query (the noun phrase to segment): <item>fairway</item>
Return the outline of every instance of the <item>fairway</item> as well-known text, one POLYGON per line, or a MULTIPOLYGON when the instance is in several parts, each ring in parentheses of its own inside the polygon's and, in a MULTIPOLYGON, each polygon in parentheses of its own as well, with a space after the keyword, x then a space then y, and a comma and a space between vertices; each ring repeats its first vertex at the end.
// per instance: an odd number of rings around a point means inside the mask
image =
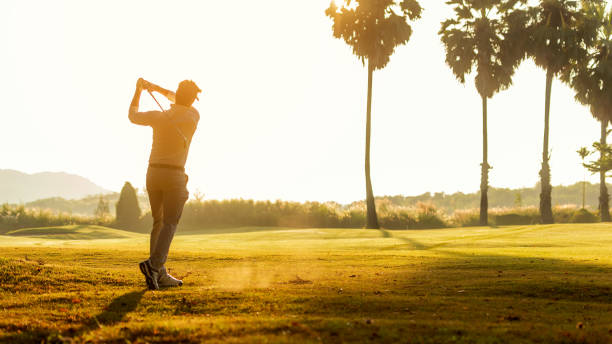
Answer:
POLYGON ((148 292, 136 264, 147 257, 148 239, 146 235, 93 226, 75 226, 16 230, 0 238, 0 343, 48 343, 243 342, 263 343, 346 342, 485 343, 536 342, 599 343, 612 341, 612 226, 608 224, 554 225, 402 231, 351 229, 238 228, 217 230, 212 234, 191 232, 175 237, 168 264, 171 273, 185 281, 184 287, 148 292))

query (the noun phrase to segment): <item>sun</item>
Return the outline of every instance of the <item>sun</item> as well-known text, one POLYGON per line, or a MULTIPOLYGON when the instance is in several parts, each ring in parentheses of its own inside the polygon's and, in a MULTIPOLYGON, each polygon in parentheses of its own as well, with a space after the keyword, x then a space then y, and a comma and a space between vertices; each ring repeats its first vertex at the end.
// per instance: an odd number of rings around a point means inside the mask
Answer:
POLYGON ((350 1, 350 5, 347 5, 347 0, 321 0, 321 1, 327 9, 332 3, 338 8, 340 8, 355 9, 358 5, 357 1, 350 1))
POLYGON ((333 2, 337 7, 341 7, 344 3, 344 0, 321 0, 322 4, 326 7, 329 7, 333 2))

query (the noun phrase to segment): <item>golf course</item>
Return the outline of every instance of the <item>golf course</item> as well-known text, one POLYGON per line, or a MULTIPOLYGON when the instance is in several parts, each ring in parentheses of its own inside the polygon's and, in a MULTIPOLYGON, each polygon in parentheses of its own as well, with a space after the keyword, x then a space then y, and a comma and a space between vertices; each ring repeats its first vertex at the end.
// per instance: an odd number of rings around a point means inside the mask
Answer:
POLYGON ((137 264, 147 256, 148 235, 95 226, 72 226, 22 229, 9 232, 0 239, 0 343, 197 343, 201 342, 304 343, 376 342, 439 343, 605 343, 612 341, 612 225, 597 223, 391 231, 385 230, 351 229, 228 228, 211 231, 179 233, 172 245, 173 254, 166 263, 171 273, 186 283, 181 287, 148 291, 137 264))

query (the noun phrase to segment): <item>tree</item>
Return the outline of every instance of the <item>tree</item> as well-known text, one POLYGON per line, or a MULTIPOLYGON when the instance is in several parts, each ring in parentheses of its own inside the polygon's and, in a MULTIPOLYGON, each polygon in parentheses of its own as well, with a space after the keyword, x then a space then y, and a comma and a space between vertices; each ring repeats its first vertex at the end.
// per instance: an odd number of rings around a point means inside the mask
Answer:
POLYGON ((472 69, 476 69, 475 85, 482 101, 483 131, 483 160, 481 164, 481 176, 480 225, 488 225, 488 174, 491 167, 488 162, 487 100, 500 90, 508 88, 512 82, 512 76, 522 59, 521 54, 506 44, 510 30, 507 19, 515 7, 524 2, 513 0, 451 0, 446 3, 453 6, 456 17, 443 22, 439 34, 446 49, 446 62, 456 77, 461 83, 465 83, 466 74, 471 73, 472 69))
POLYGON ((522 198, 522 196, 520 192, 516 192, 515 197, 514 203, 514 207, 518 209, 519 208, 521 208, 523 203, 522 198))
MULTIPOLYGON (((592 29, 592 33, 595 37, 585 59, 574 61, 572 68, 566 70, 562 77, 565 81, 569 83, 575 91, 575 99, 585 105, 589 106, 591 114, 600 122, 601 126, 599 144, 594 146, 600 153, 600 167, 605 167, 606 163, 607 131, 608 124, 612 117, 612 10, 606 14, 605 3, 589 1, 583 4, 585 15, 584 25, 592 29)), ((606 169, 602 168, 597 171, 600 175, 599 211, 602 223, 610 221, 609 204, 609 196, 606 183, 606 169)))
POLYGON ((592 161, 589 163, 584 163, 583 166, 593 173, 600 173, 600 187, 599 208, 600 217, 602 222, 610 222, 609 206, 608 204, 609 196, 607 192, 607 186, 605 185, 606 179, 606 173, 612 170, 612 146, 606 143, 605 142, 605 138, 610 132, 606 132, 603 136, 604 143, 600 142, 593 142, 594 152, 599 152, 600 156, 598 160, 592 161), (606 192, 602 196, 602 189, 606 192), (603 183, 603 188, 601 185, 603 183))
POLYGON ((592 29, 583 23, 585 18, 580 2, 572 0, 540 0, 538 5, 529 8, 528 13, 530 20, 524 33, 528 39, 526 46, 526 53, 534 60, 535 64, 546 71, 545 109, 542 166, 540 173, 541 181, 540 208, 541 219, 543 223, 553 223, 551 192, 552 192, 550 168, 549 163, 550 158, 549 149, 549 124, 552 82, 554 78, 569 68, 574 63, 579 63, 586 58, 587 47, 591 45, 593 38, 592 29))
POLYGON ((120 194, 119 199, 116 205, 116 222, 120 225, 124 226, 128 226, 133 225, 137 223, 141 215, 141 210, 139 205, 137 196, 136 191, 130 183, 126 182, 123 187, 120 194))
POLYGON ((95 213, 96 218, 100 219, 104 219, 110 216, 109 204, 104 198, 101 194, 99 200, 95 213))
MULTIPOLYGON (((586 147, 581 147, 577 152, 578 154, 581 158, 583 167, 585 163, 585 159, 590 153, 586 147)), ((583 175, 582 200, 582 206, 583 210, 585 208, 586 190, 586 175, 587 174, 583 175)))
POLYGON ((412 35, 412 29, 406 19, 415 20, 420 18, 422 9, 417 0, 351 0, 342 0, 343 5, 339 7, 332 1, 325 14, 333 20, 332 28, 334 37, 344 39, 365 67, 367 62, 368 79, 367 98, 365 161, 366 196, 367 212, 367 228, 379 228, 370 174, 370 148, 371 114, 373 71, 386 67, 396 47, 407 43, 412 35))
POLYGON ((609 195, 606 182, 606 174, 612 167, 612 160, 609 153, 606 155, 606 149, 610 153, 610 148, 606 141, 608 133, 607 131, 608 121, 607 119, 601 119, 601 133, 599 145, 600 159, 600 167, 599 171, 600 179, 600 187, 599 206, 598 206, 601 222, 609 222, 611 219, 609 209, 609 195))

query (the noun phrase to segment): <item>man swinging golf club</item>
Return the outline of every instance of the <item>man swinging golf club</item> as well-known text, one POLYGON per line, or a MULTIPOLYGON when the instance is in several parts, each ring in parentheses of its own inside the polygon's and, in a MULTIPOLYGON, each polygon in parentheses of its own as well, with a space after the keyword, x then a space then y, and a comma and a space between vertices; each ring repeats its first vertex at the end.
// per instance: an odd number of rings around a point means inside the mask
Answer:
POLYGON ((149 160, 146 182, 153 220, 153 226, 150 239, 150 257, 139 264, 140 270, 144 274, 148 288, 155 291, 161 287, 181 286, 182 282, 167 273, 165 266, 170 246, 174 236, 185 203, 189 194, 186 186, 188 178, 184 169, 192 137, 195 132, 200 117, 198 111, 191 106, 201 91, 193 81, 187 80, 180 82, 176 93, 162 88, 141 78, 137 82, 135 92, 129 110, 129 118, 132 123, 141 125, 153 127, 153 142, 149 160), (158 92, 173 102, 170 110, 139 112, 140 95, 143 90, 147 90, 157 102, 152 92, 158 92))

